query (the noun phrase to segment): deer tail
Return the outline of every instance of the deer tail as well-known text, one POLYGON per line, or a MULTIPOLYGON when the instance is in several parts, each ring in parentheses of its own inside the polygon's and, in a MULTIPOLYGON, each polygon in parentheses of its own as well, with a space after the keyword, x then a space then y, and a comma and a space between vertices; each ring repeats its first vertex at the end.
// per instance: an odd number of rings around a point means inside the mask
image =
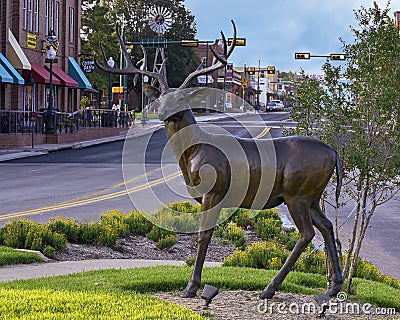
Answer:
POLYGON ((339 198, 340 194, 342 185, 342 167, 340 159, 338 154, 336 152, 336 174, 337 178, 336 191, 336 203, 338 206, 339 198))

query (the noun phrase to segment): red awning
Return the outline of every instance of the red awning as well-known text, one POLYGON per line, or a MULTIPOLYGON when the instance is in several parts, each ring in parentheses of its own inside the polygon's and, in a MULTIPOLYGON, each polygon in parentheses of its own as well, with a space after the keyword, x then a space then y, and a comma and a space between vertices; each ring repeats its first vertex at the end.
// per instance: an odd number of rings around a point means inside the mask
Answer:
MULTIPOLYGON (((53 75, 60 81, 61 86, 72 87, 79 87, 79 84, 71 77, 61 69, 59 67, 55 66, 52 67, 53 71, 53 75)), ((46 64, 46 69, 49 70, 49 68, 46 64)))
MULTIPOLYGON (((49 84, 50 82, 50 75, 49 71, 39 64, 35 63, 31 63, 31 70, 23 70, 23 77, 25 81, 29 81, 30 76, 31 74, 33 78, 35 82, 35 83, 44 84, 49 84)), ((61 84, 60 80, 57 77, 53 76, 52 82, 56 85, 60 85, 61 84)))

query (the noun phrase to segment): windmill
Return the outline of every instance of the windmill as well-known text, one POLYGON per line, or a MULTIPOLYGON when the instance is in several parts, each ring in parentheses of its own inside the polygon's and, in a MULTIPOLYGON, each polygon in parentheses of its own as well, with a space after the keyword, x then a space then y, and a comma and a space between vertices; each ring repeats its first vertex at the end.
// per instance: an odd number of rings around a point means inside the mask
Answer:
MULTIPOLYGON (((170 29, 173 23, 172 13, 168 9, 164 7, 154 7, 150 9, 148 20, 148 24, 151 30, 152 30, 156 33, 158 38, 163 38, 164 33, 170 29)), ((157 46, 155 54, 153 67, 153 71, 161 74, 166 79, 166 70, 164 62, 165 58, 164 46, 157 46)), ((152 85, 154 85, 155 80, 152 80, 152 85)))

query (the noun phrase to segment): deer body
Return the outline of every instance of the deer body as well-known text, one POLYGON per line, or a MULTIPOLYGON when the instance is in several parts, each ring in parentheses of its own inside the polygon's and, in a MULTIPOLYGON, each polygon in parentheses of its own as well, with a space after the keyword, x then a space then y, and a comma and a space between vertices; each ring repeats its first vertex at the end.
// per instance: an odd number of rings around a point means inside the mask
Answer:
MULTIPOLYGON (((192 72, 178 89, 169 89, 166 79, 159 73, 146 71, 146 52, 142 46, 144 57, 143 69, 136 68, 116 27, 126 64, 126 69, 116 69, 101 65, 95 60, 97 66, 103 71, 121 74, 137 74, 149 76, 157 80, 160 87, 158 116, 164 123, 169 142, 181 169, 189 192, 201 205, 202 209, 198 237, 198 250, 193 272, 184 293, 184 297, 194 297, 201 284, 201 274, 209 242, 222 207, 237 207, 257 209, 271 208, 285 203, 292 218, 299 232, 299 238, 291 254, 277 274, 259 297, 263 299, 272 297, 315 234, 314 226, 320 231, 324 239, 332 272, 332 280, 327 295, 334 296, 339 292, 343 281, 334 237, 332 224, 323 213, 319 204, 322 194, 335 170, 337 175, 336 200, 339 196, 342 176, 340 161, 336 152, 321 141, 305 137, 291 137, 257 140, 236 137, 230 134, 217 134, 202 130, 196 122, 188 103, 193 102, 192 91, 178 90, 188 87, 191 81, 202 75, 210 73, 224 67, 235 46, 236 40, 236 27, 232 20, 234 35, 229 49, 222 31, 223 55, 210 46, 215 58, 211 66, 192 72)), ((101 46, 105 62, 106 57, 101 46)))
MULTIPOLYGON (((315 235, 313 225, 320 230, 325 240, 330 257, 333 257, 333 283, 329 295, 335 295, 339 291, 342 280, 334 238, 332 225, 322 212, 319 205, 320 198, 334 171, 340 176, 341 172, 340 163, 336 152, 321 141, 306 137, 286 137, 273 139, 276 158, 276 175, 264 177, 266 181, 272 182, 272 191, 267 187, 260 185, 261 176, 259 150, 254 139, 240 138, 229 135, 217 135, 206 132, 197 125, 192 112, 188 109, 177 113, 164 121, 167 136, 171 140, 181 129, 192 128, 183 136, 190 140, 191 148, 186 148, 187 144, 178 139, 171 144, 188 187, 194 187, 201 184, 200 171, 202 167, 209 165, 215 169, 216 180, 212 189, 207 193, 195 198, 200 204, 203 214, 202 229, 199 233, 198 244, 198 253, 193 273, 185 292, 185 297, 191 297, 195 295, 201 283, 201 273, 207 249, 219 212, 222 207, 238 207, 250 209, 266 209, 275 207, 283 203, 287 205, 290 213, 300 233, 300 237, 288 260, 268 287, 262 293, 261 298, 271 298, 295 263, 302 252, 315 235), (232 176, 228 166, 243 167, 245 163, 249 164, 250 181, 243 202, 237 203, 233 197, 224 198, 230 186, 234 188, 238 184, 232 184, 232 176), (229 159, 212 144, 215 139, 236 139, 246 152, 246 158, 237 157, 229 159), (258 190, 265 191, 266 195, 263 202, 254 200, 258 190)), ((338 179, 337 194, 340 189, 340 179, 338 179)), ((266 175, 272 171, 265 170, 266 175)))

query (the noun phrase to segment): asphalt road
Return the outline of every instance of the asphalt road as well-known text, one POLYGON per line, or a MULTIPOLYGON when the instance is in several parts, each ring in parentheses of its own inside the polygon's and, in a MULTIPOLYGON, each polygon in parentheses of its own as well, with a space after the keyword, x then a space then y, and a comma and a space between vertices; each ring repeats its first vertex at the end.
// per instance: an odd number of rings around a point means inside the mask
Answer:
MULTIPOLYGON (((167 140, 163 129, 152 134, 132 139, 124 148, 124 141, 103 144, 80 149, 70 150, 0 163, 0 227, 10 218, 23 217, 44 223, 52 217, 61 215, 83 220, 99 219, 101 212, 118 209, 126 213, 135 207, 126 192, 129 190, 135 204, 150 203, 155 208, 159 207, 160 203, 148 200, 153 196, 165 203, 184 199, 185 189, 174 155, 162 151, 169 150, 165 146, 167 140), (121 168, 124 159, 124 173, 121 168)), ((398 229, 400 225, 399 204, 398 200, 393 200, 377 210, 365 239, 362 255, 380 268, 384 273, 400 278, 400 254, 398 229)), ((262 132, 266 125, 273 128, 269 131, 273 137, 281 135, 280 125, 293 126, 285 113, 262 114, 264 124, 260 123, 254 114, 238 120, 220 120, 217 124, 228 131, 243 137, 251 135, 256 136, 262 132)), ((352 216, 349 222, 345 223, 341 229, 341 239, 344 245, 351 231, 352 216)), ((340 223, 344 222, 352 207, 347 205, 340 213, 340 223)), ((286 207, 281 205, 280 210, 286 213, 286 207)), ((333 213, 328 210, 328 214, 332 219, 333 213)), ((213 123, 204 124, 210 127, 213 123)))

